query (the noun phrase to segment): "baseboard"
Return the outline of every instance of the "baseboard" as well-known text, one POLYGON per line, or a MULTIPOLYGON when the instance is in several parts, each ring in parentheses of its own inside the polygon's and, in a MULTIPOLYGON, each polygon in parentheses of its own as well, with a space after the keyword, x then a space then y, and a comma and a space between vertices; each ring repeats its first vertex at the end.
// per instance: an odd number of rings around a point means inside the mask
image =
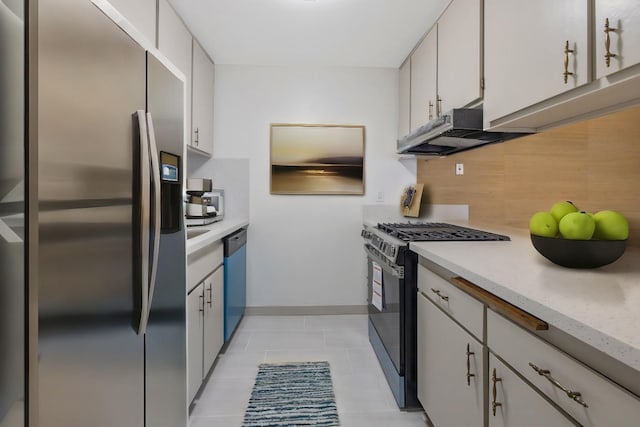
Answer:
POLYGON ((367 305, 341 305, 337 306, 261 306, 245 307, 245 315, 281 315, 337 315, 360 314, 367 314, 368 310, 367 305))

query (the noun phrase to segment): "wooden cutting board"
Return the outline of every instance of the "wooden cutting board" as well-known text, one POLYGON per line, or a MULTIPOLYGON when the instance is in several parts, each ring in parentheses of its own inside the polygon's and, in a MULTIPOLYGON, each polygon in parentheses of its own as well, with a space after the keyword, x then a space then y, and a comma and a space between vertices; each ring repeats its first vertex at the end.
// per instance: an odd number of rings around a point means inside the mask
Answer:
POLYGON ((407 187, 403 192, 401 197, 400 204, 401 211, 403 216, 408 217, 419 217, 420 207, 424 184, 415 184, 407 187))

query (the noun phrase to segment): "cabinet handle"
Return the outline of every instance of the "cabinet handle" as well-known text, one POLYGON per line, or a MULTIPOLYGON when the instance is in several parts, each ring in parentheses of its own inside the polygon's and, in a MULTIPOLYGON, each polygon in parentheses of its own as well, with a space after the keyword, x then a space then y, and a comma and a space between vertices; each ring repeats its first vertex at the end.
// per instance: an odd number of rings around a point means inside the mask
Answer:
POLYGON ((450 300, 449 299, 449 297, 441 294, 441 291, 437 289, 431 288, 431 291, 435 293, 438 297, 446 301, 450 300))
POLYGON ((569 53, 574 53, 574 49, 569 49, 569 41, 567 40, 565 44, 564 55, 564 70, 563 74, 564 78, 564 83, 567 84, 569 75, 573 75, 574 73, 568 71, 569 61, 569 53))
POLYGON ((199 299, 201 303, 200 306, 199 310, 200 312, 204 312, 204 305, 205 307, 204 298, 204 294, 200 294, 202 295, 199 295, 199 299))
POLYGON ((534 363, 529 362, 529 366, 540 375, 543 376, 556 387, 566 393, 568 397, 580 404, 586 408, 588 408, 588 406, 581 396, 581 393, 572 391, 564 386, 552 377, 549 370, 542 369, 533 364, 534 363))
POLYGON ((471 355, 475 355, 475 352, 471 352, 470 350, 470 346, 471 345, 467 344, 466 354, 467 358, 466 362, 467 366, 467 375, 466 373, 467 379, 467 385, 471 387, 471 377, 475 377, 475 374, 471 374, 470 371, 470 357, 471 355))
POLYGON ((428 107, 428 119, 431 120, 433 119, 433 107, 434 105, 431 100, 429 100, 428 107))
POLYGON ((441 99, 439 95, 437 95, 436 102, 436 116, 439 117, 442 115, 442 97, 441 99))
POLYGON ((611 32, 615 32, 617 28, 614 28, 610 27, 609 22, 609 18, 606 18, 605 21, 604 31, 605 35, 605 47, 606 51, 604 56, 605 58, 607 68, 608 67, 610 67, 610 60, 612 57, 616 57, 616 54, 611 53, 610 50, 610 37, 609 33, 611 32))
POLYGON ((212 305, 212 286, 211 284, 207 290, 209 294, 208 304, 211 309, 212 305))
POLYGON ((196 128, 194 131, 195 136, 194 143, 197 145, 199 145, 199 128, 196 128))
POLYGON ((493 369, 492 378, 492 384, 493 382, 492 391, 493 398, 492 401, 492 407, 493 415, 495 418, 496 414, 496 411, 497 407, 502 406, 502 403, 498 402, 497 401, 497 388, 496 386, 497 382, 501 382, 502 380, 503 379, 497 377, 496 368, 493 369))

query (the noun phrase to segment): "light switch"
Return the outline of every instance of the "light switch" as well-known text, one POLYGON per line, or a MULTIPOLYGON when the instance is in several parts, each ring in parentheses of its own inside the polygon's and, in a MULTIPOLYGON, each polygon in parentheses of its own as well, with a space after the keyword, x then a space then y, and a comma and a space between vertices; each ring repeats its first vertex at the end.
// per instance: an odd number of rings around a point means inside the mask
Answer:
POLYGON ((457 163, 456 165, 455 174, 458 175, 463 175, 464 173, 464 167, 462 163, 457 163))

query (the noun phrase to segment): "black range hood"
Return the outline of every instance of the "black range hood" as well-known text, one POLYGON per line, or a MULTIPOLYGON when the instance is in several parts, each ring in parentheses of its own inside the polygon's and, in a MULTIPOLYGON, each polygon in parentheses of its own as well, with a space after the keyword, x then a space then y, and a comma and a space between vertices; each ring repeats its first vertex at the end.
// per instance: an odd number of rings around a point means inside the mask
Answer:
POLYGON ((515 133, 491 132, 483 130, 483 110, 478 108, 461 108, 452 110, 429 122, 403 138, 397 141, 397 153, 402 154, 410 154, 430 156, 444 156, 483 145, 507 140, 527 135, 527 133, 515 133))

